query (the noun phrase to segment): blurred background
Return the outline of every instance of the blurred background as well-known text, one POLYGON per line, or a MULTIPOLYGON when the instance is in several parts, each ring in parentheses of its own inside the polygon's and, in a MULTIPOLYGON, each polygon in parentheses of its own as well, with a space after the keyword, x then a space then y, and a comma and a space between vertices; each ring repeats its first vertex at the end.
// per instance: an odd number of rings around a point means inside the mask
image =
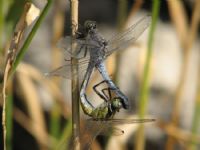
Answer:
MULTIPOLYGON (((106 61, 108 71, 114 81, 117 85, 129 98, 131 105, 130 110, 122 110, 114 117, 124 119, 137 118, 139 114, 146 113, 145 118, 155 118, 157 122, 144 124, 144 134, 142 133, 138 124, 118 125, 125 133, 119 136, 112 136, 112 132, 105 135, 100 135, 95 138, 102 125, 88 122, 81 109, 81 133, 83 137, 82 143, 90 146, 91 149, 100 150, 104 149, 153 150, 180 150, 187 149, 196 150, 200 149, 200 52, 199 30, 200 10, 200 0, 164 0, 160 1, 160 5, 155 5, 157 0, 79 0, 79 20, 80 28, 85 20, 93 20, 97 22, 99 32, 107 39, 111 38, 114 34, 122 31, 138 21, 141 18, 148 14, 153 15, 153 11, 158 12, 158 17, 153 16, 155 23, 144 32, 135 43, 134 43, 127 49, 111 55, 106 61), (148 35, 153 27, 154 29, 153 36, 148 35), (144 80, 146 74, 148 81, 145 86, 144 80), (149 66, 149 71, 145 71, 145 66, 149 66), (147 87, 147 92, 145 93, 142 87, 147 87), (142 144, 140 135, 144 135, 142 144), (91 145, 91 139, 95 139, 91 145), (141 98, 144 93, 145 99, 141 98), (148 45, 151 43, 152 47, 148 45)), ((71 144, 71 81, 60 77, 45 77, 44 74, 60 66, 64 63, 64 54, 58 49, 56 45, 60 38, 71 34, 70 19, 70 5, 69 1, 63 0, 58 0, 50 2, 50 8, 41 23, 14 75, 9 80, 6 91, 7 95, 6 106, 7 149, 21 150, 58 149, 72 149, 71 144)), ((7 55, 9 47, 16 30, 15 27, 23 13, 24 7, 27 2, 26 0, 10 0, 4 1, 0 0, 0 77, 1 81, 0 88, 3 89, 3 79, 5 66, 8 59, 7 55)), ((91 88, 102 79, 95 71, 89 85, 87 92, 92 104, 95 106, 103 102, 95 94, 91 88)), ((37 20, 24 30, 25 35, 22 39, 15 57, 17 57, 22 46, 28 35, 32 30, 37 20)), ((47 1, 33 0, 31 1, 42 13, 47 3, 47 1)), ((3 128, 1 124, 0 135, 0 149, 3 149, 3 128)), ((0 102, 0 108, 2 113, 3 97, 1 93, 0 102)))

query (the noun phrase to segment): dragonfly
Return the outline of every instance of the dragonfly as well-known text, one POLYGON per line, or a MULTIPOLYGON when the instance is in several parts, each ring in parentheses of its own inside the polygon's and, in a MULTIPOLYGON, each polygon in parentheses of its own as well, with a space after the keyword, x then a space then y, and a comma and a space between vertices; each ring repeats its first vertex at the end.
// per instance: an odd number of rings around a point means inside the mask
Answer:
MULTIPOLYGON (((88 124, 86 128, 88 127, 89 131, 85 130, 83 131, 90 132, 90 138, 88 135, 89 133, 83 133, 83 138, 82 136, 83 141, 82 145, 85 149, 89 149, 95 138, 99 135, 107 135, 111 134, 115 136, 123 135, 124 131, 121 129, 113 126, 121 124, 127 124, 144 123, 153 122, 156 120, 154 119, 149 119, 151 118, 145 119, 115 119, 113 118, 116 112, 118 112, 122 107, 122 105, 120 101, 121 98, 116 96, 112 97, 112 91, 114 90, 109 87, 104 88, 100 90, 97 88, 108 81, 104 80, 94 86, 93 89, 100 98, 104 100, 105 101, 91 111, 92 112, 91 114, 86 114, 92 117, 92 119, 88 119, 87 122, 88 124), (99 128, 94 128, 97 127, 99 128)), ((86 110, 84 111, 88 112, 91 112, 90 111, 86 110)))
MULTIPOLYGON (((129 109, 129 101, 127 97, 114 83, 109 76, 106 69, 104 62, 108 56, 109 56, 114 52, 121 50, 125 50, 129 45, 136 41, 139 37, 151 23, 151 16, 146 15, 134 24, 127 29, 120 33, 115 35, 111 38, 109 40, 105 40, 101 34, 98 31, 97 25, 95 21, 85 21, 84 26, 84 32, 77 32, 78 36, 74 39, 68 36, 65 37, 60 40, 58 46, 62 49, 64 49, 65 53, 72 58, 76 58, 78 61, 78 66, 79 70, 83 76, 81 83, 80 92, 80 102, 83 110, 85 114, 90 114, 94 113, 95 108, 90 102, 86 94, 86 89, 88 85, 91 75, 95 68, 98 70, 102 77, 106 82, 107 86, 117 95, 117 99, 113 103, 115 102, 125 109, 129 109), (71 53, 71 47, 66 44, 71 42, 72 40, 76 48, 75 52, 71 53)), ((69 79, 72 77, 71 72, 71 67, 75 64, 67 64, 67 63, 62 66, 54 70, 46 75, 55 75, 62 76, 69 79)), ((108 104, 111 105, 113 104, 108 104)), ((89 115, 92 116, 94 115, 89 115)))

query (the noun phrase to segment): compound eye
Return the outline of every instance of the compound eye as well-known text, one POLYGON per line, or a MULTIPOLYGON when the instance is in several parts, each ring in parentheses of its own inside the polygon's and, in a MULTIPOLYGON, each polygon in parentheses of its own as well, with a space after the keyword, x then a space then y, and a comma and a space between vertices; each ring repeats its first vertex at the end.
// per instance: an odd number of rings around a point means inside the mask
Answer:
POLYGON ((92 27, 94 26, 92 22, 90 25, 90 28, 94 28, 92 27))

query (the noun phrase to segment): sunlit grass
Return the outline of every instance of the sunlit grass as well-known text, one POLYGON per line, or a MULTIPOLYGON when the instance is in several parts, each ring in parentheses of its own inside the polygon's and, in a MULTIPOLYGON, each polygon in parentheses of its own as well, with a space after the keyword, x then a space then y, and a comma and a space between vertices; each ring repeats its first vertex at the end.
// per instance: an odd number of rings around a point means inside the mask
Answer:
MULTIPOLYGON (((152 16, 152 22, 150 27, 149 38, 148 36, 147 53, 146 58, 143 75, 142 79, 141 84, 139 99, 139 116, 140 118, 144 118, 147 110, 148 105, 149 93, 149 83, 151 65, 153 48, 154 34, 156 27, 156 25, 160 9, 160 0, 155 0, 153 1, 152 16)), ((139 150, 143 150, 145 147, 145 140, 144 129, 144 125, 141 125, 139 128, 138 132, 137 136, 138 135, 136 142, 136 149, 139 150)))

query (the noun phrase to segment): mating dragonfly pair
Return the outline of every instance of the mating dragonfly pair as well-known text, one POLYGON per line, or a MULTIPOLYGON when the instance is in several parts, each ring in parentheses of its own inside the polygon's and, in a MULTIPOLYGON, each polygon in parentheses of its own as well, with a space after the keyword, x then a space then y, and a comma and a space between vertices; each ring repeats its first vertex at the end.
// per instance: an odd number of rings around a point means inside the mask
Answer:
MULTIPOLYGON (((84 32, 77 32, 77 37, 74 39, 72 39, 68 36, 63 38, 59 41, 58 46, 62 49, 64 49, 65 53, 72 58, 76 58, 78 60, 78 64, 73 64, 74 65, 78 65, 79 71, 82 75, 84 75, 81 81, 80 94, 80 102, 84 113, 91 117, 95 120, 111 120, 117 111, 118 112, 121 108, 128 109, 129 105, 128 99, 123 93, 113 82, 109 76, 106 69, 104 62, 106 58, 114 52, 120 50, 124 50, 131 44, 136 41, 139 36, 144 32, 151 22, 151 16, 146 16, 141 19, 135 24, 121 33, 113 36, 110 40, 106 40, 98 33, 96 22, 92 21, 86 21, 84 24, 84 32), (86 89, 92 73, 95 68, 97 69, 103 78, 103 81, 94 86, 93 88, 96 93, 104 102, 97 107, 94 107, 90 102, 86 94, 86 89), (105 88, 100 91, 97 90, 97 87, 104 83, 107 83, 107 88, 105 88), (75 52, 71 53, 70 41, 72 40, 76 48, 75 52), (114 97, 111 96, 111 92, 115 93, 114 97), (107 96, 106 91, 108 94, 107 96)), ((58 68, 47 74, 53 76, 62 76, 69 79, 71 78, 71 70, 72 64, 70 64, 66 60, 66 64, 58 68)), ((153 120, 151 119, 141 119, 137 120, 128 121, 133 123, 138 122, 148 122, 153 120)))

